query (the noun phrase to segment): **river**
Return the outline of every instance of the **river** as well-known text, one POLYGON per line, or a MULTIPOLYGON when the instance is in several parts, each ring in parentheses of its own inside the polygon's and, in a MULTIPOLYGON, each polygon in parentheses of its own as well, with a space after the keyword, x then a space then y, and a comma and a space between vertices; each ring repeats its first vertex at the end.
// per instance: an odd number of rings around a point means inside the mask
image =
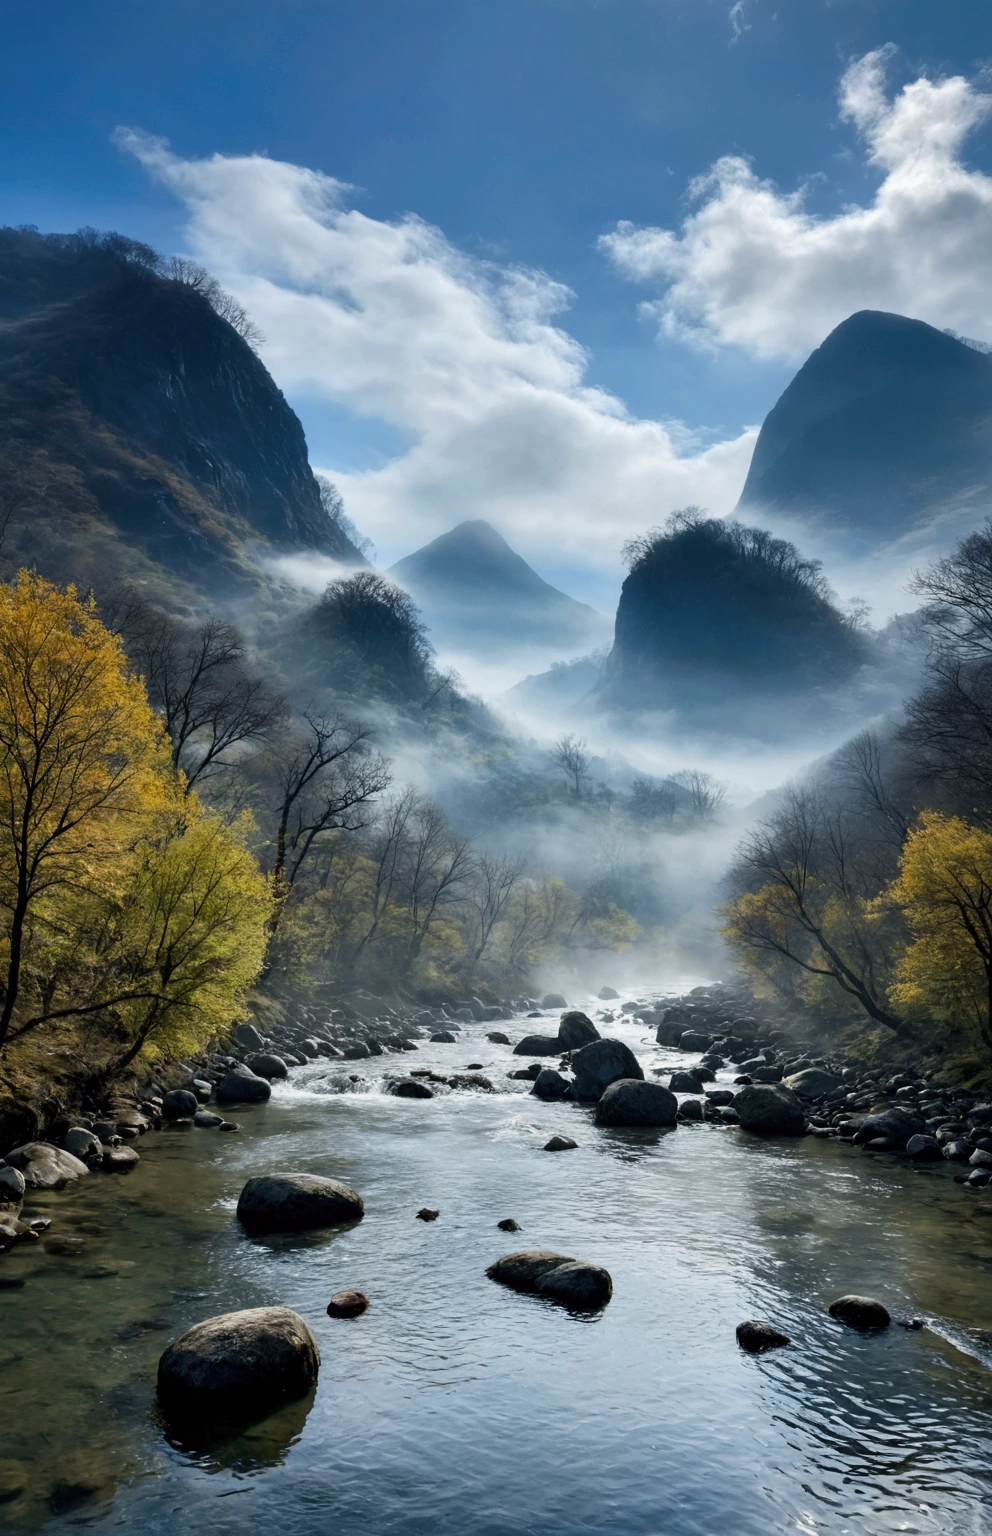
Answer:
MULTIPOLYGON (((322 1061, 297 1069, 266 1106, 238 1112, 240 1136, 188 1129, 143 1137, 140 1164, 129 1177, 90 1176, 74 1189, 29 1201, 52 1218, 47 1248, 21 1246, 0 1262, 0 1461, 27 1469, 27 1492, 0 1507, 0 1528, 142 1532, 276 1533, 287 1536, 693 1536, 882 1536, 897 1532, 989 1536, 992 1519, 992 1191, 963 1190, 947 1165, 917 1168, 816 1138, 760 1143, 736 1129, 689 1123, 667 1133, 599 1130, 586 1107, 541 1103, 504 1074, 519 1062, 470 1025, 456 1044, 426 1044, 401 1063, 451 1072, 479 1062, 500 1091, 400 1100, 381 1092, 381 1071, 398 1071, 396 1056, 347 1065, 322 1061), (153 1377, 161 1349, 191 1323, 224 1310, 272 1303, 294 1307, 316 1332, 323 1359, 316 1395, 220 1447, 171 1444, 156 1414, 153 1377), (249 1239, 233 1220, 238 1191, 252 1173, 290 1169, 340 1176, 365 1197, 365 1221, 338 1233, 249 1239), (614 1280, 614 1300, 599 1314, 581 1317, 489 1282, 486 1265, 519 1247, 548 1247, 607 1266, 614 1280), (926 1317, 928 1328, 861 1337, 828 1318, 826 1304, 848 1290, 878 1296, 897 1318, 926 1317), (793 1338, 792 1346, 755 1358, 738 1350, 734 1326, 745 1317, 769 1318, 793 1338), (372 1304, 361 1319, 327 1318, 329 1295, 347 1286, 365 1290, 372 1304), (554 1131, 575 1136, 578 1149, 553 1155, 541 1149, 554 1131), (495 1224, 509 1216, 523 1229, 508 1237, 495 1224), (420 1206, 439 1208, 435 1223, 415 1219, 420 1206)), ((636 1023, 603 1026, 635 1048, 645 1068, 679 1062, 636 1023)))

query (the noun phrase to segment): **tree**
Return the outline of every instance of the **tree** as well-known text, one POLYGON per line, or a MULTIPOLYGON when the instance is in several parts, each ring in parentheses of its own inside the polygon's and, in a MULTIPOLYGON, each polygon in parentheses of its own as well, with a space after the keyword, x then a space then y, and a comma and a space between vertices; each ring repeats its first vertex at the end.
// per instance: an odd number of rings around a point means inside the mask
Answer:
POLYGON ((632 780, 629 792, 629 813, 634 820, 644 823, 662 822, 670 824, 674 818, 676 807, 675 793, 668 783, 659 783, 646 777, 638 776, 632 780))
POLYGON ((473 960, 478 963, 485 953, 496 925, 499 921, 509 899, 523 876, 524 862, 520 857, 514 858, 507 855, 484 852, 476 856, 472 865, 470 879, 469 904, 473 914, 475 928, 472 950, 473 960))
POLYGON ((583 783, 589 778, 589 763, 585 741, 578 738, 572 733, 562 736, 553 746, 550 753, 552 764, 563 772, 568 783, 570 792, 575 799, 581 798, 583 783))
POLYGON ((914 939, 899 960, 890 994, 895 1003, 953 1025, 965 1017, 974 1027, 987 1050, 992 1050, 992 834, 959 818, 927 810, 906 838, 897 879, 892 882, 879 905, 895 904, 902 910, 914 939))
MULTIPOLYGON (((0 903, 4 919, 0 965, 0 1050, 8 1038, 27 981, 32 1012, 26 1023, 37 1026, 53 1012, 31 983, 30 952, 57 924, 59 899, 115 887, 129 854, 146 829, 148 817, 167 808, 170 794, 168 750, 162 727, 148 703, 142 683, 130 673, 120 640, 101 624, 92 602, 80 602, 72 588, 63 592, 37 576, 22 571, 14 585, 0 585, 0 903)), ((57 1009, 61 1018, 93 1011, 86 1003, 57 1009)))
POLYGON ((685 769, 677 772, 671 776, 670 782, 686 790, 690 798, 690 810, 692 818, 699 821, 712 820, 725 802, 728 786, 704 771, 685 769))
POLYGON ((432 650, 425 627, 414 602, 402 588, 374 571, 362 571, 330 583, 313 613, 312 620, 319 632, 351 650, 364 666, 379 674, 380 679, 395 686, 404 697, 418 698, 430 690, 432 650))
POLYGON ((265 338, 244 307, 230 294, 226 292, 209 272, 190 258, 173 256, 165 266, 165 276, 201 294, 221 318, 229 323, 238 334, 257 352, 264 344, 265 338))

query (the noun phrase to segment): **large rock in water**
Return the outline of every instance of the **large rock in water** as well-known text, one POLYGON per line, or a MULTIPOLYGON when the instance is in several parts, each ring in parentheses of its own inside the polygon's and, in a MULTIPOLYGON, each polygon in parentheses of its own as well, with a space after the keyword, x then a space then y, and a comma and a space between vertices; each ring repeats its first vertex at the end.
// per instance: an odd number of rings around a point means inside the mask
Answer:
POLYGON ((258 1076, 246 1066, 242 1065, 231 1070, 222 1078, 215 1091, 218 1102, 234 1104, 239 1103, 257 1103, 267 1101, 271 1095, 271 1086, 265 1078, 258 1076))
POLYGON ((841 1080, 835 1075, 821 1068, 811 1067, 795 1073, 784 1079, 786 1086, 796 1094, 800 1099, 813 1100, 832 1092, 841 1085, 841 1080))
POLYGON ((926 1132, 926 1123, 923 1116, 918 1111, 907 1106, 892 1106, 894 1107, 867 1116, 862 1122, 853 1139, 858 1145, 880 1138, 887 1138, 896 1146, 905 1146, 912 1136, 926 1132))
POLYGON ((598 1125, 621 1127, 649 1126, 675 1126, 678 1110, 678 1101, 674 1094, 658 1083, 628 1079, 621 1079, 609 1085, 596 1104, 595 1119, 598 1125))
POLYGON ((805 1116, 800 1100, 791 1090, 781 1083, 747 1085, 736 1094, 732 1105, 738 1114, 741 1127, 751 1133, 764 1135, 803 1135, 805 1127, 805 1116))
POLYGON ((601 1038, 598 1030, 593 1022, 585 1014, 578 1010, 571 1010, 562 1015, 559 1026, 558 1037, 560 1048, 564 1050, 574 1050, 601 1038))
POLYGON ((70 1153, 45 1142, 37 1141, 14 1149, 6 1153, 5 1163, 21 1172, 27 1189, 60 1189, 89 1173, 85 1163, 70 1153))
POLYGON ((562 1042, 556 1037, 533 1034, 526 1036, 514 1047, 513 1054, 528 1056, 558 1056, 563 1050, 562 1042))
POLYGON ((158 1394, 170 1417, 209 1418, 216 1414, 250 1417, 305 1395, 317 1380, 320 1358, 316 1340, 301 1316, 286 1307, 262 1307, 223 1314, 194 1325, 164 1352, 158 1366, 158 1394))
POLYGON ((541 1295, 575 1309, 594 1309, 605 1305, 612 1297, 612 1278, 603 1267, 545 1250, 531 1250, 508 1255, 488 1267, 486 1273, 489 1278, 519 1291, 541 1295))
POLYGON ((542 1099, 550 1101, 561 1099, 565 1096, 569 1088, 568 1080, 558 1071, 547 1067, 541 1069, 534 1081, 532 1093, 542 1099))
POLYGON ((279 1173, 250 1179, 243 1188, 238 1202, 237 1218, 252 1233, 312 1230, 360 1220, 364 1213, 363 1200, 353 1189, 334 1179, 304 1173, 279 1173))
POLYGON ((621 1079, 643 1080, 643 1072, 634 1054, 623 1042, 613 1039, 599 1039, 572 1053, 571 1064, 574 1074, 573 1092, 578 1100, 597 1101, 609 1085, 621 1079))

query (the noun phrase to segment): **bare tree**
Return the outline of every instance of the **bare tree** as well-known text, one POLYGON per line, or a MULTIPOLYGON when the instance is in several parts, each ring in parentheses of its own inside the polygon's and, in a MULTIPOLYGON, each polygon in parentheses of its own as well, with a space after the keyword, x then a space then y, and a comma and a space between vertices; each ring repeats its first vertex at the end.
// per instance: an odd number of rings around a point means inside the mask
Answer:
POLYGON ((166 267, 166 276, 203 295, 217 314, 231 325, 244 340, 256 351, 263 345, 265 338, 244 307, 230 294, 226 292, 209 272, 190 258, 173 255, 166 267))
POLYGON ((455 834, 440 809, 430 801, 422 800, 416 805, 411 822, 411 844, 407 883, 410 923, 409 956, 412 961, 419 954, 429 931, 442 909, 456 899, 470 872, 470 839, 455 834))
POLYGON ((725 802, 728 786, 703 770, 685 769, 672 774, 670 782, 686 790, 690 797, 690 809, 693 819, 703 821, 713 819, 725 802))
POLYGON ((586 742, 572 734, 562 735, 552 748, 550 754, 553 765, 561 770, 565 776, 572 796, 577 799, 581 798, 583 784, 589 778, 589 761, 586 749, 586 742))
POLYGON ((512 858, 508 855, 483 852, 476 856, 471 869, 471 883, 468 901, 473 914, 475 929, 473 959, 477 962, 481 960, 488 946, 494 928, 500 919, 508 901, 523 876, 524 862, 520 857, 512 858))

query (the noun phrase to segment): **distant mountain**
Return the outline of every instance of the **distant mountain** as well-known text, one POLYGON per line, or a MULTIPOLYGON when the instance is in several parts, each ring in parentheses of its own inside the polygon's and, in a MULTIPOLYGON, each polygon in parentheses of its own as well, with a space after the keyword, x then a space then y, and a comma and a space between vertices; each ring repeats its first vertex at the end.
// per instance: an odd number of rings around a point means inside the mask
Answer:
POLYGON ((620 593, 614 644, 593 697, 598 706, 628 711, 673 710, 686 717, 712 717, 728 728, 738 728, 765 705, 789 701, 785 717, 786 729, 799 703, 806 708, 821 692, 839 687, 868 660, 869 645, 832 604, 816 563, 803 560, 793 546, 759 529, 683 513, 672 519, 666 532, 644 538, 620 593))
POLYGON ((255 352, 194 281, 174 278, 150 249, 119 235, 40 235, 30 230, 1 229, 0 236, 0 481, 7 519, 6 556, 34 561, 49 576, 100 586, 117 575, 140 580, 164 592, 178 580, 217 598, 218 589, 259 581, 252 553, 310 550, 361 566, 363 557, 325 510, 308 459, 302 426, 255 352))
POLYGON ((391 567, 388 574, 410 593, 422 610, 434 641, 443 646, 486 656, 495 644, 512 650, 537 646, 565 652, 588 649, 602 641, 611 628, 607 618, 545 582, 487 521, 465 521, 391 567))
POLYGON ((768 415, 761 429, 737 512, 751 519, 775 511, 842 533, 857 545, 870 546, 941 526, 977 521, 987 515, 992 497, 992 358, 972 345, 923 323, 894 314, 865 310, 849 317, 814 351, 768 415))

